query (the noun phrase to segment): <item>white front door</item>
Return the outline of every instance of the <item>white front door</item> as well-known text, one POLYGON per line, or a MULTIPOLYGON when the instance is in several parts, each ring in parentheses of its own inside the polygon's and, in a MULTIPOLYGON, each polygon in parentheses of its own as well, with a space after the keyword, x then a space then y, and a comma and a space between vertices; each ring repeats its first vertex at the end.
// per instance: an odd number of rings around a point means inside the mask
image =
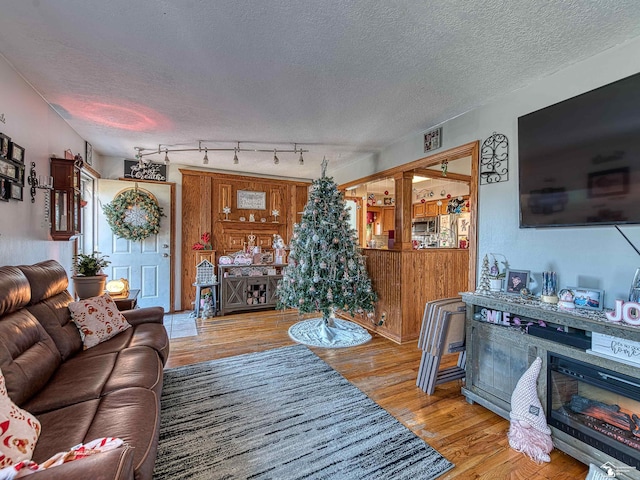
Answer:
POLYGON ((154 195, 165 216, 161 217, 160 232, 141 241, 131 241, 116 237, 110 229, 101 206, 110 203, 119 192, 135 188, 136 183, 125 181, 98 179, 98 206, 98 251, 107 256, 111 263, 107 268, 108 280, 125 278, 129 281, 130 289, 139 289, 138 306, 142 307, 153 306, 162 306, 166 311, 170 311, 170 280, 172 275, 170 258, 171 232, 171 185, 139 182, 138 188, 154 195))

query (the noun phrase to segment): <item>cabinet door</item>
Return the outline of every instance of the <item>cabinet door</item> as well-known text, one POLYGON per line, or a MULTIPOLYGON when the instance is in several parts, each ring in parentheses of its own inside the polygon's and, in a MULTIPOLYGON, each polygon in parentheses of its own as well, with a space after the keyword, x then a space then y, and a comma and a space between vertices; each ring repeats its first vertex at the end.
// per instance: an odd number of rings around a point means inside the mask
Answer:
POLYGON ((529 349, 527 345, 522 339, 523 335, 504 327, 473 321, 472 329, 473 356, 471 363, 473 370, 473 388, 486 392, 508 404, 511 400, 511 396, 517 382, 529 366, 529 349))
POLYGON ((382 210, 382 229, 383 233, 387 233, 391 230, 395 230, 395 207, 384 207, 382 210))
POLYGON ((271 248, 273 243, 273 238, 272 234, 259 234, 257 237, 256 241, 256 245, 262 248, 271 248))
POLYGON ((435 216, 439 214, 440 213, 439 208, 438 204, 437 206, 437 201, 433 201, 431 202, 427 202, 423 205, 425 205, 425 216, 435 216))
POLYGON ((241 234, 236 233, 228 234, 227 240, 227 244, 226 246, 228 250, 237 251, 243 248, 246 241, 245 236, 241 234))
POLYGON ((421 218, 425 216, 425 207, 426 203, 415 203, 417 204, 413 204, 413 218, 421 218))
POLYGON ((222 283, 221 302, 221 308, 223 311, 227 309, 242 307, 246 304, 245 299, 245 294, 246 286, 244 278, 236 278, 228 277, 223 279, 222 283))
POLYGON ((268 277, 263 278, 259 277, 257 278, 248 278, 246 281, 246 295, 245 302, 248 308, 249 307, 265 306, 267 303, 267 289, 268 277))

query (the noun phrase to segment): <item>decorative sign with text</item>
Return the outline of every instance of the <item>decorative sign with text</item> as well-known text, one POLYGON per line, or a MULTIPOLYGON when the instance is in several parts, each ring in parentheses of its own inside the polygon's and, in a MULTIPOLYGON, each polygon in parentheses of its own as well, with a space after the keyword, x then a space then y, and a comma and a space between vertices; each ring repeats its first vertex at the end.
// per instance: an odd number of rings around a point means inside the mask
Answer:
POLYGON ((623 321, 631 325, 640 326, 640 303, 634 302, 628 302, 618 299, 616 302, 614 310, 610 312, 606 312, 606 316, 608 320, 615 322, 623 321))

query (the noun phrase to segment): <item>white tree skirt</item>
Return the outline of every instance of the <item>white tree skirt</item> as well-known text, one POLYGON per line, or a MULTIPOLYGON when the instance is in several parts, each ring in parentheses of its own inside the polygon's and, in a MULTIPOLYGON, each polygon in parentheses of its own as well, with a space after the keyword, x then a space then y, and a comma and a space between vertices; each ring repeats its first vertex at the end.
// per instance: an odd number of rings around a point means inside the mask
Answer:
POLYGON ((334 326, 326 326, 323 318, 314 318, 299 322, 291 326, 288 331, 289 336, 295 341, 302 344, 310 346, 332 348, 338 348, 355 346, 368 342, 372 337, 367 330, 352 322, 335 318, 333 320, 334 326))

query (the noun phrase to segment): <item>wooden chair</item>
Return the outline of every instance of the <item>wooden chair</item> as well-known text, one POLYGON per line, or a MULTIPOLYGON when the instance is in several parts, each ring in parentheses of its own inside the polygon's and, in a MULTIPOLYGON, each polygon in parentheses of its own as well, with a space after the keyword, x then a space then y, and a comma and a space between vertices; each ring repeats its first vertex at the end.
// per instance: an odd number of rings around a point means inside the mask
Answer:
POLYGON ((466 355, 465 346, 465 304, 458 297, 426 302, 421 331, 418 341, 418 347, 423 350, 416 385, 430 395, 434 393, 436 385, 463 378, 465 374, 466 355), (441 358, 443 354, 459 352, 457 366, 440 369, 441 358))

